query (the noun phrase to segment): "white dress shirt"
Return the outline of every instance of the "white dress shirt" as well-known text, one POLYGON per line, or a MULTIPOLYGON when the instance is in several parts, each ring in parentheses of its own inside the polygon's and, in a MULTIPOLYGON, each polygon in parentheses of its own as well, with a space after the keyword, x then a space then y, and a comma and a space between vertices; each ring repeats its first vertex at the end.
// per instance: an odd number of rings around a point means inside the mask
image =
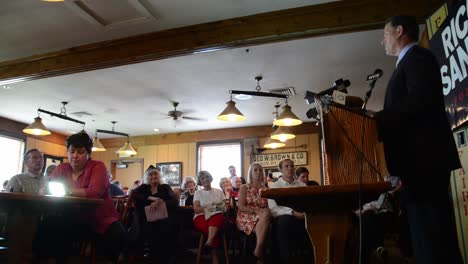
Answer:
MULTIPOLYGON (((278 206, 275 201, 276 200, 270 199, 268 199, 268 203, 270 210, 271 214, 273 217, 277 217, 283 215, 292 215, 292 213, 293 209, 288 207, 282 206, 278 206)), ((302 182, 295 180, 291 183, 286 182, 283 178, 284 177, 280 177, 277 181, 271 184, 270 188, 287 188, 300 187, 304 187, 307 185, 302 182)))

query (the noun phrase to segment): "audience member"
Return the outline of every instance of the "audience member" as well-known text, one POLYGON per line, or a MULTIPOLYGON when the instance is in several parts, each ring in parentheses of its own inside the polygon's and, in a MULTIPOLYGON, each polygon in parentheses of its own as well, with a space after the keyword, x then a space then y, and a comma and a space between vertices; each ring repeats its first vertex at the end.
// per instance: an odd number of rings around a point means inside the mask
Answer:
POLYGON ((196 190, 196 186, 197 186, 195 179, 191 176, 186 176, 183 181, 181 186, 183 186, 181 188, 185 190, 184 194, 185 198, 185 206, 193 206, 193 202, 194 194, 196 190))
POLYGON ((296 171, 296 174, 297 180, 304 183, 308 186, 320 185, 315 181, 313 180, 309 180, 309 172, 307 168, 303 167, 299 167, 296 171))
POLYGON ((44 162, 42 153, 37 149, 30 149, 25 153, 24 158, 24 162, 27 168, 27 172, 13 176, 8 182, 6 187, 6 191, 17 192, 33 193, 37 193, 45 187, 46 182, 46 178, 42 174, 43 162, 44 162))
POLYGON ((51 174, 55 169, 57 166, 56 164, 53 164, 49 165, 46 169, 44 173, 44 177, 45 175, 46 177, 51 175, 51 174))
POLYGON ((122 190, 124 193, 124 194, 128 195, 129 187, 128 186, 124 186, 122 189, 122 190))
MULTIPOLYGON (((112 180, 110 184, 110 193, 112 197, 125 195, 125 192, 121 189, 121 185, 119 181, 117 180, 112 180)), ((112 178, 112 176, 110 172, 109 173, 109 177, 112 178)))
MULTIPOLYGON (((236 171, 236 170, 235 166, 232 165, 228 167, 228 168, 230 175, 229 179, 231 180, 232 183, 233 178, 237 176, 236 171)), ((242 184, 245 184, 246 183, 245 178, 241 176, 241 180, 242 184)))
POLYGON ((236 197, 236 198, 238 197, 238 193, 240 188, 242 184, 241 178, 238 176, 236 176, 231 179, 232 189, 232 196, 236 197))
POLYGON ((383 246, 385 230, 387 226, 394 224, 397 216, 396 211, 399 208, 395 208, 395 197, 400 189, 401 187, 401 183, 398 177, 392 176, 386 176, 385 181, 391 182, 392 188, 390 191, 382 193, 377 200, 372 201, 363 205, 361 210, 356 210, 356 216, 361 217, 362 225, 362 248, 363 255, 362 264, 370 263, 370 258, 371 252, 383 246))
MULTIPOLYGON (((306 233, 304 220, 305 216, 303 212, 299 212, 284 206, 278 206, 274 200, 269 199, 268 202, 271 213, 274 219, 273 224, 274 241, 276 241, 282 263, 287 263, 300 261, 298 257, 291 254, 298 249, 304 247, 304 243, 298 243, 302 242, 302 238, 306 237, 306 233)), ((282 175, 277 181, 272 184, 270 188, 290 188, 307 186, 302 182, 295 180, 294 162, 290 159, 284 159, 279 162, 279 169, 282 175)))
POLYGON ((58 181, 64 184, 69 195, 79 197, 102 199, 103 203, 91 212, 87 209, 76 208, 77 212, 61 216, 50 216, 41 223, 35 243, 36 253, 40 256, 54 256, 59 263, 66 262, 73 241, 80 240, 90 235, 98 237, 97 252, 108 257, 113 261, 117 260, 126 242, 126 232, 118 219, 118 214, 113 205, 109 190, 109 180, 106 166, 100 161, 95 161, 90 158, 92 143, 91 138, 85 133, 78 133, 68 137, 66 141, 67 154, 69 163, 62 163, 50 175, 50 181, 58 181))
POLYGON ((150 257, 153 263, 174 263, 176 254, 176 237, 174 234, 176 229, 174 215, 178 202, 176 196, 169 185, 162 183, 160 170, 152 165, 150 165, 146 171, 145 174, 144 184, 141 185, 132 192, 135 199, 139 215, 144 215, 143 219, 145 219, 144 229, 150 250, 150 257), (151 222, 148 222, 145 212, 145 207, 150 206, 154 210, 158 209, 162 204, 166 206, 169 217, 151 222))
POLYGON ((7 187, 9 180, 5 180, 3 183, 3 191, 7 191, 7 187))
POLYGON ((219 182, 220 187, 224 194, 225 198, 226 199, 230 199, 230 198, 232 194, 232 185, 230 179, 226 177, 224 177, 220 179, 220 184, 219 182))
POLYGON ((224 203, 224 194, 220 189, 212 188, 211 185, 213 178, 208 171, 200 171, 197 175, 197 184, 204 188, 195 192, 193 204, 195 213, 194 220, 193 219, 195 228, 204 233, 207 238, 205 245, 210 248, 212 248, 211 253, 213 263, 218 263, 219 261, 216 249, 219 247, 219 231, 224 222, 223 210, 218 210, 224 203), (204 214, 209 212, 211 216, 206 215, 204 214))
POLYGON ((264 174, 263 167, 258 163, 254 163, 250 165, 247 181, 248 179, 248 183, 240 187, 237 218, 237 223, 238 229, 249 235, 254 231, 256 235, 256 246, 254 252, 254 256, 258 259, 257 263, 263 262, 264 247, 265 239, 268 229, 271 217, 268 205, 268 201, 260 196, 262 190, 265 189, 263 179, 264 181, 264 174))
POLYGON ((135 189, 139 187, 141 185, 141 181, 139 180, 135 180, 132 187, 128 190, 127 195, 130 196, 131 192, 135 189))

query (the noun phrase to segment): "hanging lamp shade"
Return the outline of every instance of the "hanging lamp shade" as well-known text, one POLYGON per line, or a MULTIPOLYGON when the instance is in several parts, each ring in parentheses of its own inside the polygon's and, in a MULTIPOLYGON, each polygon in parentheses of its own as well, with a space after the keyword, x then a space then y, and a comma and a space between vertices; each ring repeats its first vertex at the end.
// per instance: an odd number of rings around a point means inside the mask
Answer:
POLYGON ((236 108, 235 104, 237 104, 233 101, 231 100, 226 103, 227 105, 227 107, 219 114, 217 118, 222 121, 241 121, 246 119, 246 117, 236 108))
POLYGON ((105 147, 103 146, 99 140, 99 139, 96 135, 93 139, 93 144, 92 151, 95 152, 106 151, 105 147))
POLYGON ((42 136, 46 135, 50 135, 51 133, 44 125, 42 122, 42 120, 39 116, 34 119, 34 122, 22 130, 24 133, 34 135, 42 136))
POLYGON ((290 139, 292 139, 296 137, 289 129, 289 128, 285 126, 281 126, 273 132, 270 138, 273 139, 278 140, 282 142, 284 142, 290 139))
POLYGON ((272 149, 280 148, 285 146, 285 143, 277 141, 273 139, 269 138, 266 142, 263 147, 265 148, 272 149))
POLYGON ((302 124, 302 122, 292 111, 290 106, 286 104, 283 108, 284 109, 283 111, 273 123, 274 125, 279 126, 294 126, 302 124))
POLYGON ((118 154, 127 155, 136 155, 137 153, 135 149, 132 146, 129 140, 118 150, 117 151, 118 154))

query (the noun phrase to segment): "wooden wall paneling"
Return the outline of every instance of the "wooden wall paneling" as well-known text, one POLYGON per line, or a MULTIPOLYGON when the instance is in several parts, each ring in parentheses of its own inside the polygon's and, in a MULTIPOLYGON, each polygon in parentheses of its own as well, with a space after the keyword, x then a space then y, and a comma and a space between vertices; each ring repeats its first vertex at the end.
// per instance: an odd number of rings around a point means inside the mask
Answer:
POLYGON ((129 163, 127 168, 120 169, 116 169, 115 172, 114 179, 120 181, 122 187, 127 187, 131 188, 133 186, 133 182, 138 179, 142 179, 141 171, 141 167, 139 166, 143 166, 139 163, 129 163))
MULTIPOLYGON (((137 148, 138 153, 138 146, 177 144, 182 143, 191 143, 196 142, 225 140, 242 139, 257 137, 260 138, 268 137, 271 133, 271 126, 259 126, 211 130, 186 132, 166 134, 139 136, 131 137, 132 144, 137 148)), ((290 128, 295 135, 305 134, 318 133, 318 128, 315 124, 315 122, 307 122, 295 127, 290 128)), ((117 138, 99 140, 106 147, 120 147, 125 143, 126 139, 121 137, 117 138)))
POLYGON ((141 146, 138 148, 136 157, 139 158, 143 158, 144 160, 143 164, 143 168, 144 172, 150 165, 155 165, 157 161, 158 146, 152 145, 150 146, 141 146))
POLYGON ((314 180, 321 184, 321 173, 320 154, 320 149, 319 145, 320 145, 319 135, 317 134, 310 134, 308 138, 309 170, 310 173, 309 178, 310 180, 314 180))
POLYGON ((189 152, 188 154, 189 149, 188 144, 176 144, 178 156, 176 161, 178 161, 182 162, 182 179, 184 178, 186 174, 188 169, 189 157, 189 152))
POLYGON ((61 157, 67 157, 66 150, 66 146, 49 142, 33 138, 28 138, 26 144, 26 150, 33 149, 31 148, 36 148, 42 152, 42 153, 54 156, 61 157))
POLYGON ((197 161, 196 156, 197 150, 196 143, 194 142, 188 144, 188 165, 187 163, 188 170, 183 174, 190 176, 196 177, 197 169, 197 161))
POLYGON ((168 155, 169 149, 169 145, 165 144, 167 145, 159 145, 158 148, 157 158, 157 162, 170 162, 169 158, 168 160, 169 153, 168 155))

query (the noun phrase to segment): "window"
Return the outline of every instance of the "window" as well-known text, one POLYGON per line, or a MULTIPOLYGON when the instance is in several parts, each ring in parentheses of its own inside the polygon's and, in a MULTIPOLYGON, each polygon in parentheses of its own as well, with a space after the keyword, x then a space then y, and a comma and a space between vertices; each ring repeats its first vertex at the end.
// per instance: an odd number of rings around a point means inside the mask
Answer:
MULTIPOLYGON (((2 166, 0 166, 0 183, 2 183, 6 180, 8 180, 13 176, 22 172, 23 157, 25 144, 23 139, 15 138, 0 134, 0 145, 2 146, 2 150, 0 153, 0 159, 2 162, 2 166)), ((0 186, 0 189, 3 189, 3 186, 0 186)))
POLYGON ((236 167, 236 171, 238 176, 242 176, 242 166, 241 168, 242 152, 241 143, 238 141, 234 142, 216 143, 200 143, 198 146, 198 171, 203 170, 209 171, 213 178, 212 187, 219 188, 219 182, 222 177, 228 177, 230 176, 228 168, 231 164, 236 167))

